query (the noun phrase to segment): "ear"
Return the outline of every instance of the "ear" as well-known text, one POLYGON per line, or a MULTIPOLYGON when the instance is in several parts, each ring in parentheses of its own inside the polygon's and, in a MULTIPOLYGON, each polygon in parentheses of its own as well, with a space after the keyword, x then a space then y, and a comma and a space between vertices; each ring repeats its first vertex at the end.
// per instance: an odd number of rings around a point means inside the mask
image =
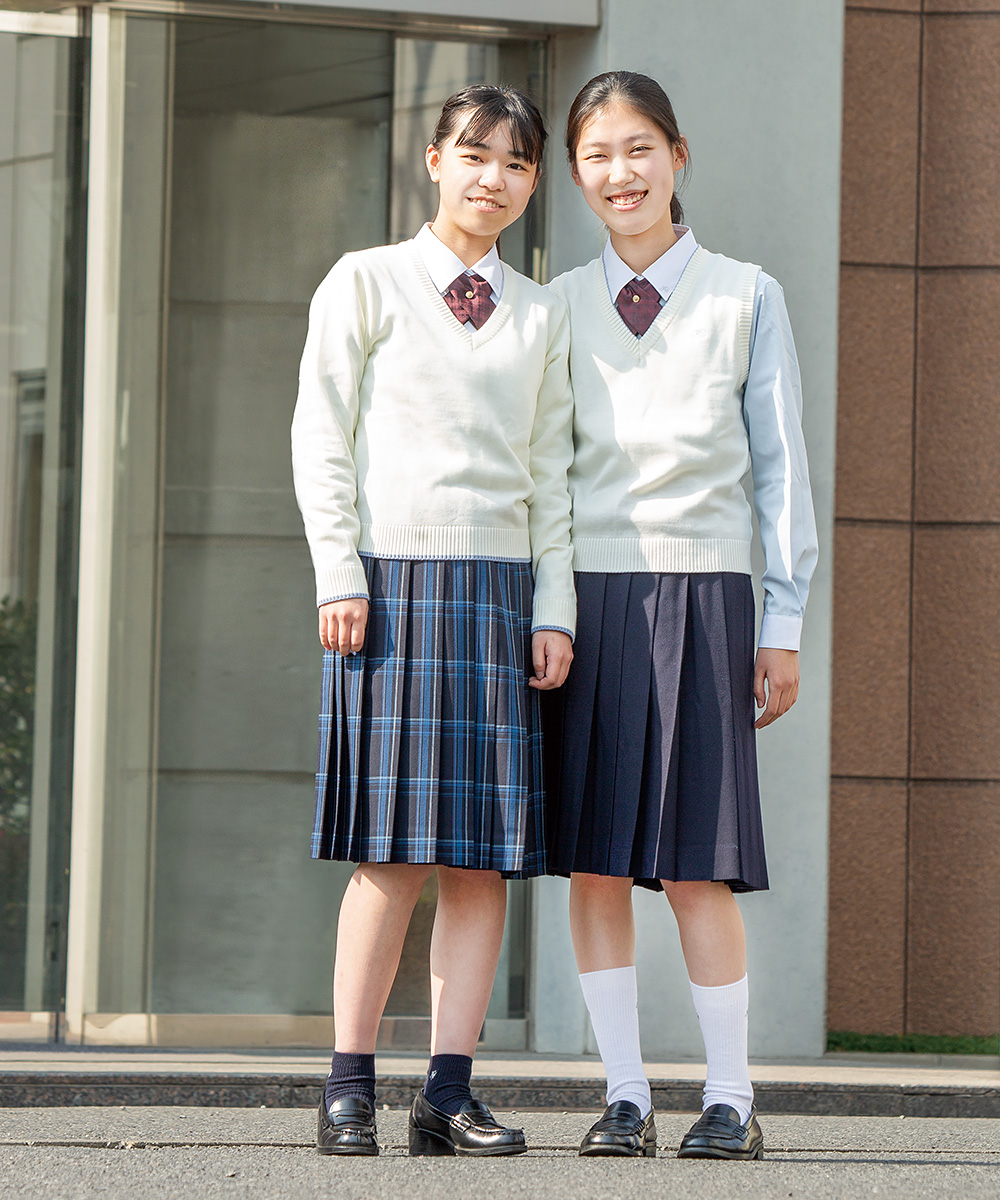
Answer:
POLYGON ((425 153, 425 162, 429 176, 434 183, 440 182, 440 165, 441 157, 440 152, 433 144, 429 144, 426 148, 425 153))
POLYGON ((575 159, 570 165, 571 176, 577 187, 582 187, 582 185, 575 159))
POLYGON ((541 166, 536 164, 534 178, 532 186, 532 195, 539 184, 542 174, 541 166))
POLYGON ((687 141, 685 137, 681 136, 678 143, 674 147, 674 170, 677 171, 683 168, 687 165, 689 158, 689 150, 687 141))

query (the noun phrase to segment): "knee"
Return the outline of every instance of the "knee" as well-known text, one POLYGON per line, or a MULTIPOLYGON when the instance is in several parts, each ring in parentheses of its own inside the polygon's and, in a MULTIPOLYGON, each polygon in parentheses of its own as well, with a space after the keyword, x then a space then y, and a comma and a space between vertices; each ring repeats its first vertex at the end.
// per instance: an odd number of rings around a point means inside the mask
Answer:
POLYGON ((632 878, 614 877, 580 873, 572 873, 571 878, 571 896, 575 903, 592 904, 600 904, 620 902, 631 899, 632 878))
POLYGON ((679 881, 661 880, 664 891, 673 910, 678 913, 695 913, 708 909, 716 908, 721 904, 732 902, 732 893, 727 884, 715 881, 679 881))
POLYGON ((415 903, 433 869, 433 865, 401 863, 364 863, 357 866, 353 879, 360 886, 374 888, 388 898, 400 902, 415 903))
POLYGON ((468 869, 438 866, 438 875, 439 897, 444 899, 481 898, 506 899, 507 889, 506 882, 498 871, 468 869))

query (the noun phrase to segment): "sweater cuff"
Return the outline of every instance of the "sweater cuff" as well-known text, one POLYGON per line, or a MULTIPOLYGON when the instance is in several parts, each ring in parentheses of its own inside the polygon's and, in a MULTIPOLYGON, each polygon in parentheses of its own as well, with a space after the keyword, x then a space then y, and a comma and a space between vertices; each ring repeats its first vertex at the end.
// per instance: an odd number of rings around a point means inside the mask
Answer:
POLYGON ((801 617, 786 616, 765 613, 762 619, 758 648, 774 648, 797 651, 800 647, 801 633, 803 621, 801 617))
POLYGON ((575 598, 569 599, 558 597, 540 597, 536 594, 533 605, 532 633, 544 629, 555 629, 568 633, 571 638, 575 636, 576 620, 576 609, 575 598))
POLYGON ((367 598, 369 594, 367 579, 362 564, 358 558, 353 561, 334 567, 316 571, 316 589, 317 607, 333 599, 341 599, 354 597, 367 598))

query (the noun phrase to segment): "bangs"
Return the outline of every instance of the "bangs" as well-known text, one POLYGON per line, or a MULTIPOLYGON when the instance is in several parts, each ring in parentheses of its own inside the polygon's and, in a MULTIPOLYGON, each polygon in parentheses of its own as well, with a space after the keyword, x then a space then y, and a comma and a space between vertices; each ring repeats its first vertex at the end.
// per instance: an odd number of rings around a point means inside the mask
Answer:
POLYGON ((533 165, 540 164, 544 151, 545 133, 536 116, 516 93, 501 92, 484 99, 471 113, 464 127, 456 135, 456 145, 485 144, 498 129, 504 128, 509 133, 513 155, 533 165))

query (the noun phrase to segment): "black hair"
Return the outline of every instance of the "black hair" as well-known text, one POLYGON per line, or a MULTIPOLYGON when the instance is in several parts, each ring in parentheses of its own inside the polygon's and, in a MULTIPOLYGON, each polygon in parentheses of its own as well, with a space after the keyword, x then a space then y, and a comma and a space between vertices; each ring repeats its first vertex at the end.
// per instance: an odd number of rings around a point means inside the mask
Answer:
POLYGON ((455 93, 445 102, 431 139, 431 144, 439 150, 448 139, 457 133, 459 145, 482 143, 501 125, 509 129, 514 155, 540 168, 547 136, 542 115, 536 104, 528 97, 514 88, 474 83, 455 93))
MULTIPOLYGON (((574 100, 568 116, 566 134, 566 148, 571 165, 575 165, 576 150, 585 125, 596 114, 616 104, 631 108, 657 125, 664 134, 672 149, 682 146, 687 166, 688 152, 680 133, 672 105, 662 87, 649 76, 632 71, 609 71, 592 78, 580 91, 574 100)), ((671 200, 671 220, 676 224, 683 223, 683 206, 675 193, 671 200)))

